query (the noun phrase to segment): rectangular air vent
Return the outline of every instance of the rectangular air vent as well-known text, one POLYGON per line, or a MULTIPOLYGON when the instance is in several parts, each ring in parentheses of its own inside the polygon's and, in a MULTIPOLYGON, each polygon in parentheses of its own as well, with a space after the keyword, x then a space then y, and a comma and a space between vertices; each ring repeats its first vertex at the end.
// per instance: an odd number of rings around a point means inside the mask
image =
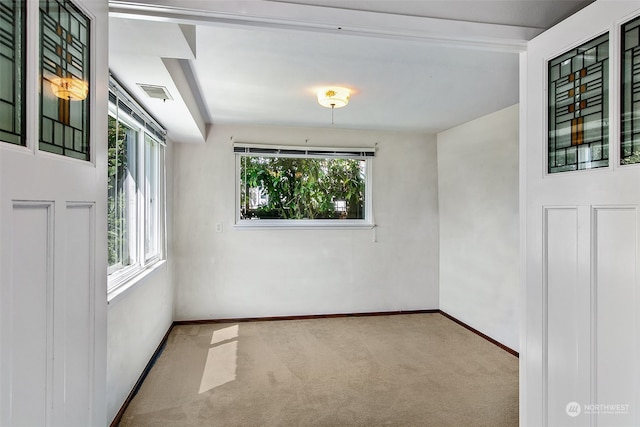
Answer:
POLYGON ((143 84, 138 83, 137 85, 151 98, 166 100, 171 100, 173 99, 169 93, 166 87, 162 86, 155 85, 143 84))

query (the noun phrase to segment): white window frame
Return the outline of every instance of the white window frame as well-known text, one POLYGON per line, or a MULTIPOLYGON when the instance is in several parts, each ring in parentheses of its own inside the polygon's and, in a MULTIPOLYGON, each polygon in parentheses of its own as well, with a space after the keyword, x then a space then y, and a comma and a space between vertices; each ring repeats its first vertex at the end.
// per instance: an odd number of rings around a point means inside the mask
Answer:
MULTIPOLYGON (((139 256, 140 252, 139 248, 140 244, 139 234, 139 228, 141 224, 140 215, 141 217, 140 206, 140 195, 137 190, 134 195, 135 199, 136 212, 128 215, 132 216, 127 220, 133 220, 135 227, 135 244, 130 242, 129 252, 135 253, 137 261, 129 265, 125 266, 120 263, 108 266, 108 273, 110 277, 113 275, 117 276, 119 272, 125 273, 127 269, 131 269, 138 264, 140 264, 140 260, 139 256)), ((133 185, 137 187, 141 174, 140 142, 141 130, 129 116, 118 114, 117 110, 111 105, 109 105, 109 116, 115 119, 117 124, 120 122, 135 131, 137 136, 135 143, 136 161, 136 176, 133 185)))
POLYGON ((166 234, 165 230, 166 206, 166 197, 165 144, 147 130, 144 125, 109 101, 109 115, 119 121, 137 131, 136 151, 137 157, 137 191, 135 196, 137 205, 135 222, 136 244, 130 249, 136 251, 136 262, 126 266, 116 265, 108 267, 108 299, 111 299, 131 286, 139 276, 152 269, 164 261, 166 253, 166 234), (155 253, 149 254, 145 253, 146 224, 145 224, 148 187, 146 183, 145 159, 146 137, 150 138, 157 144, 158 154, 158 173, 157 194, 156 198, 159 204, 157 227, 157 249, 155 253))
POLYGON ((242 143, 233 144, 235 156, 235 221, 234 228, 243 229, 280 228, 313 229, 317 228, 328 229, 370 229, 375 227, 373 211, 373 195, 372 182, 375 148, 329 147, 285 146, 242 143), (365 219, 242 219, 240 206, 241 200, 241 157, 276 157, 307 158, 341 158, 361 160, 366 161, 365 192, 365 219), (297 151, 309 153, 328 153, 326 154, 287 154, 292 151, 297 151), (262 150, 270 152, 248 152, 252 149, 262 150), (358 152, 362 155, 352 155, 358 152), (248 150, 243 153, 239 150, 248 150))
POLYGON ((142 245, 146 264, 151 264, 160 260, 162 251, 162 215, 163 206, 164 206, 161 188, 163 179, 163 165, 164 147, 162 143, 148 133, 143 135, 144 145, 143 150, 145 155, 143 160, 145 164, 143 180, 144 182, 144 205, 143 228, 141 234, 143 237, 142 245), (147 160, 147 139, 149 139, 154 143, 155 149, 155 194, 151 194, 151 185, 148 179, 147 160), (147 251, 146 241, 148 232, 155 235, 155 250, 147 251), (148 223, 153 210, 155 210, 155 226, 151 231, 148 223), (150 197, 155 204, 150 207, 149 201, 150 197))

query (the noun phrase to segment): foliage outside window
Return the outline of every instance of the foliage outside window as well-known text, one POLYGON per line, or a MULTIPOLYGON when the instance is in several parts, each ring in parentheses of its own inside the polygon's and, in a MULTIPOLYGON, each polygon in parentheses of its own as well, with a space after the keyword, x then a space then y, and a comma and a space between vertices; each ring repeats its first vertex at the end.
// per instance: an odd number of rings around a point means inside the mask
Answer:
POLYGON ((370 224, 370 215, 367 214, 370 201, 368 195, 368 181, 369 160, 366 156, 335 153, 327 154, 316 151, 310 155, 308 151, 294 150, 271 150, 271 153, 239 153, 239 189, 238 224, 265 225, 331 225, 370 224), (305 154, 290 154, 298 151, 305 154))
POLYGON ((0 141, 24 146, 25 134, 25 104, 24 100, 25 40, 26 15, 25 10, 26 2, 19 0, 0 0, 0 54, 0 141))
POLYGON ((108 246, 109 266, 112 271, 138 263, 136 224, 138 213, 137 192, 138 170, 137 151, 138 132, 124 123, 109 115, 109 126, 108 171, 109 175, 108 184, 108 246))
POLYGON ((163 181, 163 146, 147 132, 147 126, 135 120, 110 104, 111 110, 108 125, 108 260, 110 279, 109 288, 114 289, 133 276, 162 258, 164 197, 162 193, 163 181))

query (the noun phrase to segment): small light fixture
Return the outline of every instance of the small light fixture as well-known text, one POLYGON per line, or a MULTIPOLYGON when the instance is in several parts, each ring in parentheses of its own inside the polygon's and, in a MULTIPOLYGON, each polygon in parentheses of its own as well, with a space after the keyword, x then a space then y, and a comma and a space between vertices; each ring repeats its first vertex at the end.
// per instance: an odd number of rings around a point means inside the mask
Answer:
POLYGON ((340 108, 345 106, 348 104, 350 96, 350 90, 346 88, 342 87, 328 87, 320 89, 317 93, 317 96, 319 104, 325 107, 330 108, 340 108))
POLYGON ((51 88, 54 95, 59 98, 71 101, 80 101, 85 99, 88 94, 88 84, 86 81, 70 77, 57 77, 50 80, 51 84, 51 88))
POLYGON ((331 109, 331 120, 332 126, 334 123, 334 119, 333 112, 335 108, 341 108, 347 105, 349 101, 350 97, 350 90, 346 88, 342 87, 328 87, 320 89, 317 93, 318 103, 323 106, 331 109))

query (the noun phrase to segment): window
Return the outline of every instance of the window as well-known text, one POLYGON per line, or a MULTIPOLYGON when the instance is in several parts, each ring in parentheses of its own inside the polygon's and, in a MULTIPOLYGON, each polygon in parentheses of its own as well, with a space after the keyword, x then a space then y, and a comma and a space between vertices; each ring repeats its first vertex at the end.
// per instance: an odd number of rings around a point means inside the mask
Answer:
POLYGON ((622 60, 621 69, 622 79, 621 147, 621 164, 629 164, 640 163, 640 16, 622 26, 622 60))
POLYGON ((89 133, 89 19, 68 0, 40 0, 40 27, 41 31, 40 48, 40 150, 84 160, 90 160, 89 133))
POLYGON ((548 173, 607 167, 609 163, 608 128, 609 35, 605 34, 551 60, 548 65, 549 92, 548 141, 548 173))
POLYGON ((159 249, 160 219, 160 194, 159 190, 160 176, 160 144, 146 133, 145 136, 145 170, 145 177, 144 181, 145 187, 145 210, 144 225, 145 223, 144 251, 146 259, 152 259, 157 256, 159 249))
POLYGON ((26 19, 25 8, 26 2, 19 0, 0 0, 0 45, 0 141, 8 142, 13 144, 24 145, 25 137, 25 94, 24 90, 25 50, 25 26, 26 19))
POLYGON ((110 290, 118 288, 138 273, 162 259, 164 240, 163 230, 164 200, 163 194, 164 182, 164 131, 124 91, 120 86, 112 82, 110 89, 110 114, 108 120, 108 245, 109 285, 110 290))
POLYGON ((138 213, 137 204, 137 183, 138 179, 137 142, 139 138, 138 132, 113 116, 109 116, 109 178, 108 182, 109 268, 115 270, 138 263, 137 252, 136 229, 138 213))
POLYGON ((233 147, 237 157, 237 225, 258 226, 371 226, 371 160, 374 155, 374 149, 344 149, 277 147, 237 144, 233 147))

